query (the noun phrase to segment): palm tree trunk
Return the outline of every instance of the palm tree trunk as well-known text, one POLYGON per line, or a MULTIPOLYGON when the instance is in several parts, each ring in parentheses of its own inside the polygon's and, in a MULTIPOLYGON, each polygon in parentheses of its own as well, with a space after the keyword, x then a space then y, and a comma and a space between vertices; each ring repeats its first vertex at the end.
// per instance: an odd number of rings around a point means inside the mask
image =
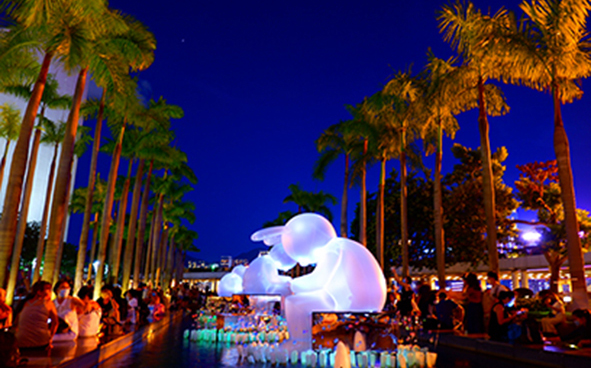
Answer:
POLYGON ((118 141, 114 149, 105 196, 99 241, 99 246, 97 258, 98 264, 97 271, 95 276, 94 293, 94 299, 98 299, 102 286, 107 249, 109 241, 109 236, 111 220, 111 214, 113 206, 115 187, 119 166, 122 147, 122 143, 126 125, 126 121, 124 121, 119 134, 118 141))
POLYGON ((41 260, 42 262, 44 251, 45 245, 46 229, 49 216, 50 207, 52 196, 56 162, 58 151, 59 144, 55 144, 54 148, 54 152, 52 160, 50 167, 45 202, 43 214, 41 223, 40 228, 40 232, 37 247, 36 257, 37 261, 34 269, 32 282, 34 283, 39 280, 40 276, 41 260))
POLYGON ((88 68, 86 67, 79 72, 72 105, 67 122, 65 135, 62 147, 54 192, 49 229, 49 234, 46 247, 44 271, 42 278, 45 281, 52 282, 56 271, 56 266, 58 249, 62 238, 63 224, 65 220, 69 198, 69 191, 73 159, 74 155, 74 147, 79 118, 79 114, 82 97, 86 84, 87 74, 88 68))
MULTIPOLYGON (((367 174, 366 165, 364 161, 363 167, 361 171, 361 178, 360 201, 360 239, 360 243, 367 247, 367 193, 366 184, 367 174)), ((364 139, 364 144, 363 157, 365 158, 368 148, 368 139, 364 139)))
MULTIPOLYGON (((128 233, 125 250, 123 266, 122 287, 123 292, 127 291, 129 287, 129 282, 132 268, 136 229, 142 180, 145 161, 140 158, 137 170, 133 193, 129 224, 128 227, 128 233)), ((137 283, 137 278, 133 280, 137 283)))
POLYGON ((175 243, 174 233, 170 238, 167 256, 166 257, 166 262, 164 268, 164 274, 162 286, 163 290, 167 290, 170 287, 173 274, 174 267, 175 243))
POLYGON ((384 247, 384 195, 385 187, 386 165, 386 159, 381 159, 381 166, 380 181, 378 189, 378 195, 376 213, 376 250, 378 257, 378 261, 383 271, 385 266, 384 247))
POLYGON ((572 288, 573 304, 573 308, 578 308, 585 309, 589 308, 589 301, 586 284, 584 265, 581 242, 579 236, 579 225, 576 213, 576 201, 575 196, 568 138, 563 124, 558 86, 554 85, 553 91, 554 107, 554 146, 557 162, 562 201, 564 209, 566 233, 567 237, 567 251, 572 288))
MULTIPOLYGON (((65 236, 67 221, 67 217, 70 215, 68 210, 65 215, 66 217, 62 223, 61 235, 60 237, 58 251, 57 249, 56 265, 54 270, 54 274, 52 284, 55 285, 60 278, 61 264, 65 242, 65 236)), ((70 185, 65 192, 70 193, 70 185)), ((71 177, 69 182, 71 184, 71 177)))
POLYGON ((348 222, 347 218, 348 196, 349 169, 349 156, 347 153, 345 156, 345 175, 343 191, 342 199, 341 212, 341 237, 346 238, 348 237, 348 222))
POLYGON ((484 82, 482 77, 479 77, 478 84, 478 92, 479 114, 478 120, 481 146, 482 176, 483 196, 486 220, 487 232, 487 244, 489 263, 489 270, 499 273, 499 265, 497 243, 496 212, 495 205, 495 192, 493 182, 493 176, 491 160, 491 154, 489 136, 489 127, 485 102, 484 95, 484 82))
MULTIPOLYGON (((408 229, 407 206, 407 187, 406 183, 407 175, 406 164, 405 143, 403 140, 403 149, 400 155, 400 160, 401 170, 400 174, 401 180, 400 196, 401 214, 401 231, 402 253, 402 273, 403 277, 409 276, 409 250, 408 229)), ((402 138, 404 141, 404 132, 402 138)))
POLYGON ((5 169, 6 159, 10 144, 11 141, 8 139, 6 139, 5 150, 1 161, 0 162, 0 188, 1 188, 3 180, 4 173, 5 169))
POLYGON ((166 224, 162 232, 160 248, 160 252, 157 261, 157 265, 155 282, 163 288, 163 283, 164 267, 166 263, 166 260, 168 241, 169 228, 166 224))
POLYGON ((90 253, 88 266, 87 273, 87 277, 86 282, 90 281, 92 277, 93 265, 96 253, 98 233, 99 219, 99 214, 98 211, 95 215, 94 223, 93 228, 93 236, 91 246, 91 251, 90 253))
POLYGON ((24 175, 28 158, 29 144, 33 127, 45 85, 53 53, 45 53, 40 71, 26 109, 15 150, 12 158, 8 184, 6 190, 4 204, 0 221, 0 287, 4 286, 7 273, 7 266, 11 259, 11 255, 16 234, 17 219, 21 196, 24 175))
POLYGON ((152 260, 152 254, 155 248, 153 242, 154 239, 152 235, 153 229, 155 228, 156 214, 156 210, 152 210, 152 215, 150 231, 150 235, 148 239, 148 244, 146 253, 145 257, 144 278, 145 282, 149 284, 150 280, 151 272, 153 272, 151 258, 152 260))
POLYGON ((162 222, 162 214, 164 198, 164 194, 160 194, 157 208, 157 212, 155 214, 156 217, 154 222, 154 226, 152 229, 152 248, 151 266, 152 274, 150 279, 152 282, 153 287, 155 287, 157 280, 156 276, 157 268, 157 260, 160 253, 160 242, 161 238, 162 222))
POLYGON ((549 251, 544 251, 543 254, 549 266, 550 274, 550 291, 557 294, 559 293, 558 286, 559 284, 560 268, 564 262, 568 257, 564 256, 557 252, 551 250, 549 251))
MULTIPOLYGON (((138 230, 137 238, 136 243, 136 257, 134 269, 134 283, 137 287, 140 279, 140 270, 142 265, 144 244, 145 231, 147 214, 148 210, 148 201, 150 188, 152 169, 153 171, 153 160, 151 160, 149 168, 146 179, 146 182, 142 196, 138 230)), ((146 275, 144 272, 144 278, 146 275)))
POLYGON ((102 130, 102 124, 106 94, 106 89, 103 89, 101 97, 95 130, 90 168, 84 214, 83 222, 79 242, 79 248, 77 257, 77 261, 74 284, 74 292, 78 291, 82 285, 83 271, 88 243, 88 237, 90 226, 90 222, 92 214, 92 207, 94 194, 94 190, 96 178, 97 162, 102 130))
POLYGON ((31 152, 31 158, 29 161, 29 166, 27 172, 27 176, 25 184, 23 200, 20 213, 16 238, 13 251, 10 273, 8 282, 6 299, 8 304, 12 304, 17 278, 17 273, 20 266, 20 261, 27 221, 30 199, 32 191, 34 175, 35 171, 39 145, 41 136, 41 131, 37 129, 34 136, 33 146, 31 152))
POLYGON ((445 264, 445 244, 443 224, 442 190, 441 176, 442 156, 442 132, 441 120, 438 121, 438 136, 435 166, 434 195, 434 212, 435 236, 436 258, 439 287, 439 290, 445 290, 446 285, 445 264))
POLYGON ((113 284, 117 283, 119 271, 121 256, 127 208, 128 196, 133 160, 129 160, 129 164, 127 176, 123 188, 117 218, 117 227, 114 242, 110 272, 110 279, 109 283, 113 284))

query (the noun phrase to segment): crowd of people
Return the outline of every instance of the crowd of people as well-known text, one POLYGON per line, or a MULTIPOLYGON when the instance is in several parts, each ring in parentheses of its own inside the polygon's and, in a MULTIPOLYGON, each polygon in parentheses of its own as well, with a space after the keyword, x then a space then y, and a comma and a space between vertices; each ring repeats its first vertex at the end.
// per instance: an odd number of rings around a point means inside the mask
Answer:
POLYGON ((559 341, 581 347, 591 346, 591 312, 587 309, 573 310, 568 319, 564 303, 555 293, 545 290, 532 297, 545 307, 544 316, 530 314, 528 309, 514 307, 516 293, 500 283, 498 275, 492 271, 487 274, 487 288, 483 289, 480 281, 474 273, 467 273, 462 278, 464 286, 461 292, 434 291, 428 282, 418 282, 415 289, 411 277, 402 278, 393 272, 398 288, 389 291, 384 311, 394 313, 402 319, 411 317, 420 320, 424 329, 433 330, 454 330, 461 333, 487 335, 490 340, 504 342, 513 342, 536 343, 544 340, 559 341))
POLYGON ((0 330, 14 333, 17 347, 22 350, 33 349, 44 349, 59 341, 73 341, 80 338, 92 337, 97 338, 117 336, 133 330, 139 326, 162 319, 166 313, 168 301, 160 289, 151 289, 141 282, 135 289, 128 289, 123 296, 120 286, 103 286, 98 300, 93 300, 94 287, 90 285, 81 287, 76 296, 71 295, 73 286, 71 279, 65 278, 60 280, 53 286, 47 281, 38 281, 32 285, 30 292, 12 308, 6 304, 6 291, 0 288, 0 330))

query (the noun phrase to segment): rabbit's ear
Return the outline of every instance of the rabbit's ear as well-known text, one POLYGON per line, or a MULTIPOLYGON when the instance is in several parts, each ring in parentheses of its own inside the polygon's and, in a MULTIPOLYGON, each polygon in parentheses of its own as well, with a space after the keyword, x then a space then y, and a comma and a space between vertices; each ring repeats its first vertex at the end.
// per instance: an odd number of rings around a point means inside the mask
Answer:
POLYGON ((271 227, 259 230, 251 235, 251 241, 263 241, 266 245, 270 246, 281 243, 281 237, 285 227, 283 226, 274 226, 276 227, 271 227))

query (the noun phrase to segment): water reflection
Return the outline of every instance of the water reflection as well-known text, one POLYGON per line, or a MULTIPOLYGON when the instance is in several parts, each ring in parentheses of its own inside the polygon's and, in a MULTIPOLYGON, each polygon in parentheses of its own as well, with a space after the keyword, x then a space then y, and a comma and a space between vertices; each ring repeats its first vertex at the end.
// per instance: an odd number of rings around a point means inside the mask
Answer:
MULTIPOLYGON (((198 341, 194 342, 183 338, 184 330, 191 327, 191 320, 184 321, 170 326, 167 331, 155 335, 150 340, 139 343, 109 359, 103 363, 101 367, 128 368, 193 367, 210 367, 214 368, 231 367, 245 367, 254 368, 272 366, 268 364, 252 364, 245 361, 240 362, 236 346, 222 343, 198 341)), ((499 367, 508 368, 518 368, 529 367, 529 365, 507 360, 499 359, 466 351, 438 346, 437 368, 495 368, 499 367)), ((289 364, 285 367, 298 368, 304 368, 301 364, 293 365, 289 364)))

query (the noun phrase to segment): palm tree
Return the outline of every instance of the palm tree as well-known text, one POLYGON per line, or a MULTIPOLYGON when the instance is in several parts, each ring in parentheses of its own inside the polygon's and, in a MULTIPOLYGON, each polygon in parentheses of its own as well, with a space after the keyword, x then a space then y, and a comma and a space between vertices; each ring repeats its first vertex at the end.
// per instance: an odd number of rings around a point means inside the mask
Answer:
POLYGON ((494 186, 492 171, 488 116, 491 107, 486 104, 488 99, 486 82, 488 77, 493 77, 504 71, 501 55, 497 50, 498 45, 490 40, 509 22, 508 13, 503 9, 492 15, 484 15, 474 7, 472 3, 465 4, 459 1, 455 4, 444 6, 439 17, 439 23, 440 32, 444 34, 445 41, 450 43, 463 58, 465 67, 470 69, 471 73, 466 72, 466 77, 477 88, 479 112, 478 122, 479 126, 483 173, 482 177, 483 193, 487 227, 487 233, 486 237, 488 247, 489 269, 498 273, 499 269, 497 243, 497 233, 494 186))
POLYGON ((9 29, 8 33, 21 41, 22 48, 27 49, 35 47, 41 52, 43 61, 21 124, 21 128, 11 164, 10 174, 0 224, 0 286, 4 281, 5 269, 9 261, 16 233, 16 220, 19 208, 24 174, 27 164, 30 138, 45 85, 51 61, 55 57, 63 58, 66 66, 72 66, 86 49, 83 45, 87 38, 72 30, 81 31, 83 35, 94 35, 99 28, 94 20, 96 16, 98 8, 102 8, 102 2, 97 0, 62 0, 58 2, 41 2, 33 0, 22 0, 16 3, 6 0, 2 0, 2 6, 7 5, 6 14, 14 21, 15 26, 9 29), (32 41, 31 35, 40 41, 32 41))
POLYGON ((564 211, 567 240, 567 250, 573 295, 573 305, 577 308, 588 308, 589 302, 586 288, 583 256, 578 224, 569 144, 562 117, 561 106, 581 97, 583 93, 577 81, 591 75, 591 60, 586 22, 591 6, 588 1, 569 1, 547 0, 531 2, 524 1, 520 6, 526 16, 518 26, 507 27, 508 35, 504 40, 510 41, 502 44, 509 46, 510 54, 509 62, 510 66, 502 77, 512 83, 523 84, 534 89, 551 92, 554 109, 554 148, 558 165, 559 182, 564 211))
POLYGON ((75 289, 81 286, 83 265, 88 239, 88 234, 90 227, 91 210, 98 153, 99 149, 103 118, 107 94, 116 99, 113 94, 129 93, 134 86, 129 78, 128 71, 130 65, 133 71, 146 69, 153 61, 153 52, 155 48, 155 41, 152 34, 139 22, 129 17, 124 17, 129 31, 107 38, 108 42, 96 45, 106 53, 112 57, 98 58, 104 64, 96 78, 98 85, 103 87, 101 98, 98 104, 94 103, 94 108, 88 108, 92 111, 96 111, 97 118, 88 184, 89 191, 79 243, 79 249, 75 280, 75 289))
POLYGON ((10 146, 10 143, 18 138, 20 123, 20 110, 10 103, 6 103, 0 106, 0 137, 4 138, 6 141, 4 153, 0 162, 0 188, 2 184, 5 168, 7 154, 10 146))
POLYGON ((171 280, 173 276, 174 264, 174 260, 177 250, 176 238, 182 228, 182 221, 183 219, 192 224, 195 220, 195 204, 189 201, 183 201, 182 196, 188 191, 193 189, 189 186, 177 186, 176 191, 168 196, 168 202, 164 208, 164 219, 168 224, 169 230, 168 234, 169 238, 169 245, 166 257, 163 263, 163 270, 161 280, 162 289, 168 289, 171 280))
POLYGON ((440 290, 445 290, 446 281, 445 272, 445 240, 443 226, 443 218, 441 172, 443 149, 443 136, 444 132, 453 139, 459 127, 455 115, 465 110, 474 99, 461 100, 466 95, 461 93, 462 87, 458 81, 453 59, 445 60, 439 59, 429 54, 429 61, 425 68, 426 75, 423 81, 423 88, 421 100, 425 107, 421 110, 425 113, 423 126, 421 135, 425 143, 427 154, 435 150, 434 197, 434 210, 435 242, 437 270, 440 290))
MULTIPOLYGON (((77 130, 77 135, 74 146, 74 155, 79 159, 86 151, 91 138, 89 134, 90 128, 86 126, 80 126, 77 130)), ((58 246, 53 279, 52 283, 54 284, 60 279, 60 270, 63 251, 65 243, 65 233, 67 221, 63 221, 61 230, 60 231, 60 238, 58 242, 59 246, 58 246)), ((72 174, 71 172, 65 189, 65 193, 71 193, 71 186, 73 185, 72 174)), ((70 212, 66 207, 65 217, 70 216, 70 212)))
POLYGON ((291 193, 282 201, 285 203, 294 202, 298 207, 298 213, 307 212, 313 212, 318 213, 326 217, 330 221, 332 222, 332 214, 329 208, 325 203, 328 202, 333 205, 337 205, 337 200, 333 195, 320 191, 316 193, 302 190, 299 184, 292 184, 288 187, 291 193))
POLYGON ((384 104, 380 91, 370 97, 365 99, 361 105, 359 113, 367 122, 370 129, 369 131, 368 140, 373 148, 370 152, 374 155, 376 160, 380 163, 380 178, 378 186, 378 193, 376 213, 376 250, 378 262, 383 269, 385 264, 384 255, 384 196, 386 176, 386 162, 395 157, 399 157, 399 145, 396 144, 397 136, 396 131, 387 124, 386 114, 381 111, 384 110, 384 104))
POLYGON ((360 141, 358 150, 354 151, 354 159, 351 178, 354 180, 359 177, 360 185, 360 194, 359 217, 360 221, 359 228, 359 240, 362 245, 367 246, 367 165, 372 163, 373 159, 372 149, 370 147, 370 143, 374 144, 371 139, 373 130, 370 122, 372 117, 366 116, 370 109, 364 107, 368 100, 364 98, 364 101, 356 106, 346 105, 346 107, 353 117, 352 128, 360 141))
POLYGON ((44 144, 54 145, 54 151, 50 167, 44 207, 40 229, 40 233, 38 241, 36 257, 37 261, 33 273, 33 283, 39 280, 41 263, 43 258, 47 223, 49 218, 49 212, 51 200, 51 195, 54 183, 55 169, 59 145, 63 140, 65 133, 66 124, 62 122, 56 124, 49 120, 46 119, 42 121, 42 125, 44 132, 40 142, 44 144))
POLYGON ((321 154, 315 165, 313 175, 316 179, 323 180, 328 166, 342 154, 345 156, 345 166, 343 192, 341 206, 341 222, 340 229, 341 237, 348 238, 347 204, 348 206, 348 190, 350 183, 350 159, 352 154, 360 148, 360 142, 358 136, 354 129, 354 120, 349 120, 332 126, 325 130, 315 142, 318 150, 321 154))
POLYGON ((121 125, 118 136, 118 141, 115 147, 109 175, 107 190, 103 212, 98 257, 99 264, 95 281, 94 297, 99 297, 104 269, 104 264, 109 234, 109 226, 111 219, 111 213, 113 202, 113 196, 121 152, 124 133, 128 118, 137 125, 145 127, 149 131, 162 127, 168 127, 172 118, 178 119, 183 117, 184 113, 180 107, 167 104, 165 100, 161 98, 157 101, 150 101, 149 106, 145 107, 139 106, 139 101, 137 99, 129 101, 125 108, 118 109, 121 125))
POLYGON ((386 85, 383 90, 373 95, 368 106, 373 117, 372 123, 378 133, 374 135, 378 141, 377 148, 377 155, 382 165, 379 191, 378 206, 376 213, 376 237, 378 259, 384 267, 383 212, 383 200, 385 181, 385 165, 387 160, 397 156, 400 162, 401 192, 401 239, 403 276, 408 276, 409 270, 406 180, 406 163, 409 150, 409 142, 413 141, 418 132, 417 119, 417 105, 418 87, 416 79, 407 72, 398 72, 386 85))
POLYGON ((162 160, 167 160, 162 164, 167 165, 182 161, 184 156, 181 152, 171 147, 166 144, 161 145, 156 145, 151 148, 145 159, 150 161, 142 195, 136 241, 135 244, 136 252, 133 276, 134 283, 138 283, 140 279, 140 271, 142 264, 142 260, 146 258, 144 270, 143 279, 147 278, 150 265, 149 259, 150 251, 150 243, 148 243, 148 247, 144 253, 144 242, 146 229, 146 225, 148 213, 149 197, 152 180, 152 175, 155 164, 159 165, 162 160))
MULTIPOLYGON (((62 150, 58 171, 64 175, 58 175, 58 181, 71 171, 73 156, 73 146, 80 109, 82 93, 86 83, 87 73, 91 69, 99 75, 98 79, 99 83, 103 81, 100 74, 104 72, 105 68, 120 65, 110 63, 111 58, 116 58, 120 55, 131 54, 136 44, 129 41, 129 36, 133 31, 126 19, 119 14, 110 10, 106 8, 98 8, 92 23, 93 31, 87 41, 87 52, 78 60, 71 60, 76 62, 75 66, 81 66, 74 95, 74 102, 68 120, 68 127, 64 145, 67 149, 62 150)), ((56 184, 56 192, 52 206, 50 233, 48 240, 48 249, 56 249, 61 235, 61 229, 64 219, 64 213, 67 203, 68 193, 64 192, 65 185, 61 186, 56 184)), ((50 257, 45 260, 49 269, 53 268, 55 260, 51 251, 50 257)), ((138 69, 145 68, 144 57, 141 52, 137 52, 140 62, 138 69)), ((121 83, 117 86, 122 90, 129 87, 130 83, 121 83)), ((120 135, 124 135, 126 119, 124 119, 120 135)), ((128 63, 126 67, 134 67, 134 63, 128 63)), ((153 59, 147 56, 148 63, 153 59)), ((107 202, 105 209, 109 206, 107 202)))
MULTIPOLYGON (((173 138, 172 132, 162 131, 155 133, 142 130, 137 134, 131 149, 129 153, 133 159, 138 158, 139 160, 134 187, 128 229, 128 233, 123 261, 122 290, 127 290, 130 280, 133 261, 133 256, 136 237, 136 231, 142 182, 144 173, 145 161, 156 158, 155 153, 160 154, 162 146, 167 146, 173 138)), ((136 285, 138 279, 134 278, 136 285)), ((140 252, 140 248, 135 251, 140 252)))

